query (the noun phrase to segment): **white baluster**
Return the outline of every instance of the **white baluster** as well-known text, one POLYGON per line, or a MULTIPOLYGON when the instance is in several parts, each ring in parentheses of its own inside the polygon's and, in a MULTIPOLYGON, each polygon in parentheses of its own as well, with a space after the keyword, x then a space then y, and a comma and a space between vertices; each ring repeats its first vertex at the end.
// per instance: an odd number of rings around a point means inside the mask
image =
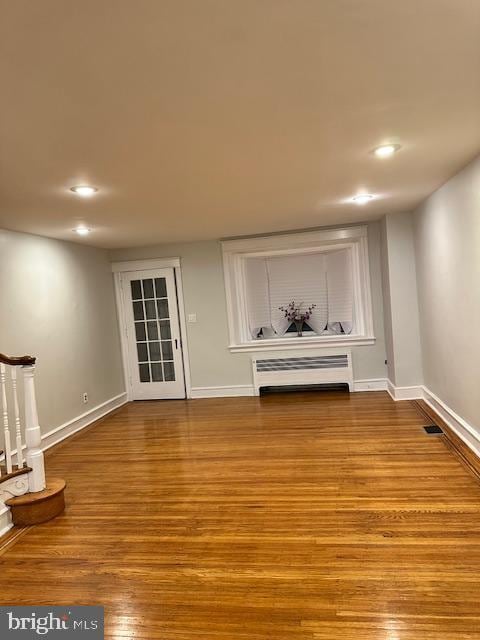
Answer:
POLYGON ((29 474, 29 490, 32 492, 42 491, 46 485, 45 481, 44 458, 43 452, 41 448, 41 431, 39 426, 34 383, 35 366, 22 366, 24 377, 25 411, 25 421, 26 427, 25 436, 27 449, 26 452, 26 459, 27 465, 33 469, 29 474))
POLYGON ((5 461, 7 473, 12 473, 12 463, 11 448, 8 413, 6 389, 6 367, 2 362, 0 365, 0 379, 3 415, 5 457, 5 461))
POLYGON ((16 437, 16 446, 17 466, 19 469, 23 467, 23 461, 22 440, 21 427, 19 407, 18 399, 17 386, 17 372, 16 367, 11 367, 11 373, 12 385, 14 405, 15 427, 16 437))

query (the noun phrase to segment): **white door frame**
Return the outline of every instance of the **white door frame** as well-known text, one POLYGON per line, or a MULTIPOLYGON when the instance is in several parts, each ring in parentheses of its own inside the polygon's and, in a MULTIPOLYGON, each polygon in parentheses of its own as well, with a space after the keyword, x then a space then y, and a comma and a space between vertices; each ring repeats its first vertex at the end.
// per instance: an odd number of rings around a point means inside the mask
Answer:
POLYGON ((180 328, 186 395, 187 399, 191 398, 191 382, 186 325, 186 319, 184 303, 182 278, 180 258, 159 258, 155 259, 114 262, 111 266, 114 277, 116 301, 121 343, 121 348, 127 398, 129 401, 133 400, 132 388, 130 383, 130 379, 125 303, 121 282, 121 273, 126 272, 142 271, 152 269, 173 268, 177 287, 178 311, 180 328))

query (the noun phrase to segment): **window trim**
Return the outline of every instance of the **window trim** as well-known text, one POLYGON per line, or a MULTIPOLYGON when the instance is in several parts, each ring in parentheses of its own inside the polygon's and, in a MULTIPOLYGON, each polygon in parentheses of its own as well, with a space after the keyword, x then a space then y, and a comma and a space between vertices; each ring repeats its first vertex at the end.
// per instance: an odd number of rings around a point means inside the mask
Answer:
POLYGON ((222 241, 222 247, 229 333, 229 350, 233 352, 278 351, 292 349, 304 349, 323 346, 327 347, 359 345, 371 345, 375 343, 373 324, 368 248, 367 225, 342 228, 222 241), (247 305, 246 296, 245 259, 254 257, 308 253, 315 251, 323 251, 331 249, 348 248, 352 250, 354 297, 355 334, 342 337, 329 335, 319 335, 288 338, 284 337, 256 340, 252 339, 248 331, 247 305))

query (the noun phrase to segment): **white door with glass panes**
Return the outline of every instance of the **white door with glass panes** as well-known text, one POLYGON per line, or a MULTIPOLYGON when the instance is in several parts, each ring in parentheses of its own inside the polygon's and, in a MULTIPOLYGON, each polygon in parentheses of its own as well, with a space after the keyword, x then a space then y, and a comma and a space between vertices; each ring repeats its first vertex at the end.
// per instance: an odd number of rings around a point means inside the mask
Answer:
POLYGON ((121 273, 121 277, 128 348, 128 371, 131 396, 133 400, 186 398, 184 374, 175 277, 173 268, 159 269, 121 273))

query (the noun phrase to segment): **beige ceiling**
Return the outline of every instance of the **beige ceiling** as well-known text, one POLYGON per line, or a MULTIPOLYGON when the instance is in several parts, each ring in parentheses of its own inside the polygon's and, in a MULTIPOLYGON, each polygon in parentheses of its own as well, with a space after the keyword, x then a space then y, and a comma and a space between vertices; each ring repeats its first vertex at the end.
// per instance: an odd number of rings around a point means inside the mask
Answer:
POLYGON ((0 226, 107 247, 118 247, 268 232, 375 218, 386 212, 411 209, 480 151, 480 0, 80 0, 0 0, 1 19, 0 34, 0 226), (404 147, 393 159, 379 161, 368 152, 382 141, 399 141, 404 147), (68 191, 71 185, 88 182, 101 189, 95 199, 83 200, 68 191), (378 199, 363 208, 348 201, 361 189, 378 195, 378 199), (87 239, 78 238, 71 230, 81 221, 94 229, 87 239))

